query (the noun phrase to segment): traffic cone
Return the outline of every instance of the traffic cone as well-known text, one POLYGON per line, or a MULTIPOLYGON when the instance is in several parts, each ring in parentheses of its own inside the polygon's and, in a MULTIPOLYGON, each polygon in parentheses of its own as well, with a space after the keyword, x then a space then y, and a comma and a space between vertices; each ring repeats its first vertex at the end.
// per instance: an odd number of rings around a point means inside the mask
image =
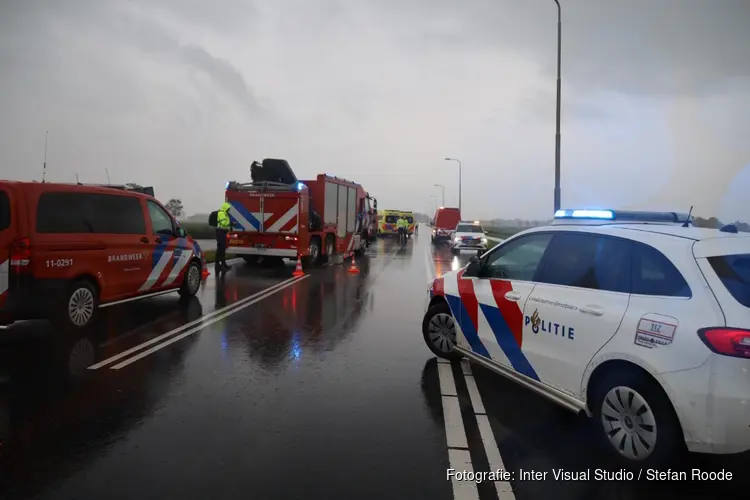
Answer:
POLYGON ((303 270, 301 260, 301 258, 298 254, 298 257, 295 270, 293 273, 294 278, 295 277, 299 277, 304 275, 304 271, 303 270))
POLYGON ((202 280, 205 281, 210 275, 210 273, 207 268, 204 268, 202 272, 202 280))
POLYGON ((355 258, 355 256, 352 252, 351 259, 351 265, 348 271, 351 274, 356 274, 360 272, 356 265, 355 258))

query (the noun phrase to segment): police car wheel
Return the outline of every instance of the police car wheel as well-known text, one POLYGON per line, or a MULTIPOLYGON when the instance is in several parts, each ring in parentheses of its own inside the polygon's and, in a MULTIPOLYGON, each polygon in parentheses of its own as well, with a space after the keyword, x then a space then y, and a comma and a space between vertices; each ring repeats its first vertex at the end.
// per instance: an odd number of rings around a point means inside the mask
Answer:
POLYGON ((82 280, 73 283, 69 288, 61 306, 65 309, 60 312, 58 320, 62 323, 59 326, 75 329, 82 329, 92 323, 98 307, 98 295, 94 286, 88 281, 82 280))
POLYGON ((191 262, 184 276, 182 285, 179 291, 179 294, 184 297, 194 296, 199 291, 201 280, 201 266, 196 262, 191 262))
POLYGON ((423 320, 422 328, 423 330, 423 337, 429 349, 437 356, 444 359, 455 360, 461 359, 462 355, 452 350, 456 343, 456 326, 452 315, 447 303, 443 302, 431 307, 427 312, 423 320))
POLYGON ((594 420, 602 441, 608 450, 624 467, 655 467, 663 465, 674 459, 676 455, 684 449, 684 440, 679 422, 670 401, 657 383, 634 371, 619 371, 606 376, 594 389, 592 409, 594 414, 594 420))

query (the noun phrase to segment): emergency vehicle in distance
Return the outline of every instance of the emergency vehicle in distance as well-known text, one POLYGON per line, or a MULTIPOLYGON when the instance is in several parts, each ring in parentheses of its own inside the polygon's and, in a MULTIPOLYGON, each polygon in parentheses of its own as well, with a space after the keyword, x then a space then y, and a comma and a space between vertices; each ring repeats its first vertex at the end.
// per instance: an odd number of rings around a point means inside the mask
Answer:
POLYGON ((198 291, 206 265, 205 258, 199 246, 153 196, 153 188, 131 188, 126 186, 0 181, 0 292, 0 329, 18 320, 50 319, 58 326, 75 332, 93 323, 97 309, 178 290, 181 296, 193 296, 198 291))
POLYGON ((461 220, 460 210, 456 208, 439 207, 436 211, 431 223, 432 229, 431 241, 434 243, 450 240, 454 234, 454 230, 461 220))
POLYGON ((465 357, 545 397, 566 409, 592 416, 602 444, 627 467, 661 467, 684 448, 699 453, 729 454, 750 451, 748 401, 750 397, 750 233, 739 233, 733 225, 718 229, 692 227, 690 214, 579 209, 558 211, 552 224, 523 231, 492 248, 480 258, 473 256, 468 266, 435 279, 428 289, 423 327, 424 340, 435 355, 450 359, 465 357))
POLYGON ((407 238, 414 234, 415 230, 415 223, 412 211, 392 210, 383 210, 378 215, 378 236, 385 236, 398 235, 397 221, 400 217, 404 217, 409 224, 407 231, 407 238))
POLYGON ((377 200, 370 196, 360 184, 326 174, 320 174, 313 180, 298 180, 287 161, 280 159, 264 159, 262 163, 254 162, 251 167, 252 183, 228 182, 226 188, 226 200, 231 206, 229 213, 232 224, 227 252, 241 256, 249 263, 261 256, 293 259, 302 258, 304 262, 314 265, 336 253, 349 254, 362 252, 377 235, 377 200))

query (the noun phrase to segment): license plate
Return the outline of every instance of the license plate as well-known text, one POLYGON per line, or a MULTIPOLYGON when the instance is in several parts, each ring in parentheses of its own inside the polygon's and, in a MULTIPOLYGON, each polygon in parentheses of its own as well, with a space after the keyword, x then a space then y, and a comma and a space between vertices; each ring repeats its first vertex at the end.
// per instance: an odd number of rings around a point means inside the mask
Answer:
POLYGON ((242 245, 244 241, 235 239, 229 241, 229 245, 242 245))

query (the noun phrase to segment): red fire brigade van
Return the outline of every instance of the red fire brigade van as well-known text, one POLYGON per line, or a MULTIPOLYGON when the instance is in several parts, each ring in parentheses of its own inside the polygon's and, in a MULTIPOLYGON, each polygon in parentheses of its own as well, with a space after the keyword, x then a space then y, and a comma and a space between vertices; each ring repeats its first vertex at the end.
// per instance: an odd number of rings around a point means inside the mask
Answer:
POLYGON ((0 329, 17 320, 51 319, 59 326, 75 331, 91 325, 99 308, 174 291, 186 296, 196 295, 206 263, 199 246, 153 196, 153 189, 116 186, 0 181, 0 329))
POLYGON ((346 256, 360 252, 376 237, 377 203, 359 184, 327 174, 319 174, 315 179, 299 181, 286 160, 266 159, 261 163, 255 161, 251 167, 252 183, 228 182, 226 189, 226 200, 231 206, 229 213, 232 224, 228 249, 228 253, 241 255, 248 263, 261 256, 295 259, 300 258, 314 265, 324 258, 340 252, 346 256))

